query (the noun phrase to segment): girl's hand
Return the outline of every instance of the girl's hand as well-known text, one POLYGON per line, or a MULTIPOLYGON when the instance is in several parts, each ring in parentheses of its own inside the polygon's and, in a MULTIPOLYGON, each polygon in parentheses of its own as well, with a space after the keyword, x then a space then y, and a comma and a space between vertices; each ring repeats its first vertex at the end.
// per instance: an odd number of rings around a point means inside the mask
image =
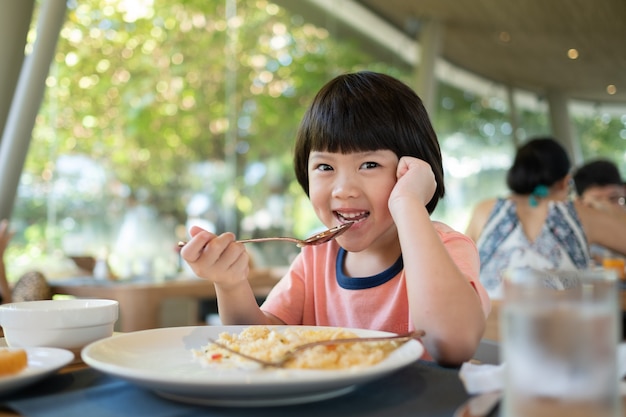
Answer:
POLYGON ((432 198, 436 190, 437 185, 434 174, 430 165, 421 159, 405 156, 399 159, 396 174, 397 178, 397 182, 392 191, 389 198, 389 206, 391 207, 394 203, 407 198, 418 199, 425 206, 432 198))
POLYGON ((181 255, 198 277, 209 280, 214 283, 227 286, 236 284, 247 279, 249 270, 249 256, 242 243, 236 243, 234 233, 225 233, 218 236, 194 225, 190 230, 191 238, 181 250, 181 255))

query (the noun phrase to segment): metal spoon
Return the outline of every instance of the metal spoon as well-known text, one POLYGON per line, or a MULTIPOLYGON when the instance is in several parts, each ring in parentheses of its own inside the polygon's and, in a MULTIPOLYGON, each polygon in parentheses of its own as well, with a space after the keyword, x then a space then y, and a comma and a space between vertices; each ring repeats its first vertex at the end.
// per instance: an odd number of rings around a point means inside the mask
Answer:
POLYGON ((296 347, 285 353, 283 357, 276 361, 268 361, 246 354, 240 352, 210 338, 209 342, 218 347, 241 357, 258 363, 266 367, 270 367, 281 368, 298 354, 305 350, 318 346, 327 345, 334 345, 342 343, 351 343, 374 342, 397 340, 404 342, 422 337, 426 334, 423 330, 418 330, 408 333, 388 336, 348 338, 338 339, 324 340, 303 344, 296 347))
MULTIPOLYGON (((295 243, 299 247, 310 245, 317 245, 325 243, 334 239, 343 233, 349 228, 351 227, 354 222, 348 222, 350 223, 345 223, 314 235, 304 240, 291 237, 272 237, 237 240, 241 243, 275 241, 287 241, 295 243)), ((181 248, 187 243, 183 241, 178 242, 178 247, 181 248)))

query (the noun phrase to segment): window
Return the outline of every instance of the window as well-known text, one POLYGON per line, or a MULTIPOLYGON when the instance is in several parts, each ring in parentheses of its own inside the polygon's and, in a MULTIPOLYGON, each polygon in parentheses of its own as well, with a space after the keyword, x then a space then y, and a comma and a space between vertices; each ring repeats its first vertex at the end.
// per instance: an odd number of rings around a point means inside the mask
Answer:
MULTIPOLYGON (((392 62, 381 62, 349 40, 332 38, 327 30, 307 22, 305 18, 265 0, 69 0, 66 22, 62 30, 18 192, 12 223, 17 232, 9 248, 9 276, 14 279, 25 269, 40 268, 50 277, 64 276, 73 266, 66 256, 106 256, 119 279, 145 274, 165 279, 181 272, 175 242, 185 238, 190 223, 199 223, 218 232, 233 231, 242 237, 276 235, 306 236, 319 225, 292 174, 291 146, 302 113, 318 89, 337 73, 366 69, 389 73, 411 84, 413 72, 392 62)), ((433 216, 463 231, 473 205, 480 199, 505 194, 504 174, 515 151, 506 100, 490 95, 482 95, 443 83, 439 87, 438 108, 433 121, 443 149, 447 194, 433 216)), ((612 155, 626 137, 626 116, 596 114, 576 117, 587 157, 600 154, 612 155)), ((536 107, 520 108, 520 139, 550 131, 545 105, 538 100, 536 107)), ((259 265, 285 264, 297 249, 283 244, 250 247, 259 265)), ((621 155, 618 164, 626 166, 621 155)))

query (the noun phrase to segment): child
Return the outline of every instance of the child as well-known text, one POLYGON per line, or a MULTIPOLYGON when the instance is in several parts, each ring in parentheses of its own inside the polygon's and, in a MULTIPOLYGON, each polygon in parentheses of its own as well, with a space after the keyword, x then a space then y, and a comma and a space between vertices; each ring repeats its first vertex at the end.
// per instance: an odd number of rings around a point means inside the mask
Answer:
POLYGON ((294 160, 297 179, 309 197, 319 219, 329 228, 347 222, 355 222, 348 230, 335 240, 319 246, 304 247, 286 274, 259 308, 248 282, 248 256, 243 244, 237 243, 232 232, 217 236, 197 227, 190 228, 191 239, 180 252, 197 276, 215 283, 221 321, 225 324, 275 324, 332 326, 374 329, 398 333, 421 328, 427 333, 422 339, 429 357, 445 365, 457 365, 471 358, 481 338, 490 306, 489 299, 479 281, 479 259, 475 245, 468 237, 429 217, 444 193, 442 161, 438 141, 421 100, 408 86, 389 76, 370 71, 338 76, 322 88, 305 114, 297 135, 294 160))

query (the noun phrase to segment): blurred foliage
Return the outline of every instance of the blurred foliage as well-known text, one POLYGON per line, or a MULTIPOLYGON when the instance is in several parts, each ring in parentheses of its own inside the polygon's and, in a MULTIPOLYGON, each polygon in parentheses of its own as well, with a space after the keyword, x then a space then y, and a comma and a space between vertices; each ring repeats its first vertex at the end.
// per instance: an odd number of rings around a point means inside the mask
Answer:
MULTIPOLYGON (((290 151, 298 121, 311 98, 328 79, 339 73, 359 69, 359 63, 373 61, 347 43, 339 43, 329 38, 326 30, 317 28, 267 1, 184 0, 134 1, 89 0, 69 2, 67 21, 61 32, 54 64, 47 82, 49 88, 38 119, 24 174, 27 199, 20 200, 19 215, 29 225, 47 217, 49 191, 60 177, 56 159, 63 155, 87 155, 106 172, 108 187, 99 190, 85 208, 85 200, 66 189, 58 212, 80 221, 106 212, 107 216, 121 215, 125 208, 118 201, 125 198, 156 206, 161 213, 172 215, 182 223, 186 220, 185 201, 192 192, 203 191, 223 199, 220 205, 241 210, 242 217, 271 193, 285 193, 293 180, 290 151), (244 184, 245 168, 257 160, 272 164, 272 185, 244 184), (205 161, 228 161, 237 167, 235 172, 206 172, 199 176, 190 168, 205 161), (225 7, 230 4, 237 5, 230 19, 225 7)), ((217 165, 207 164, 208 171, 217 165)))

